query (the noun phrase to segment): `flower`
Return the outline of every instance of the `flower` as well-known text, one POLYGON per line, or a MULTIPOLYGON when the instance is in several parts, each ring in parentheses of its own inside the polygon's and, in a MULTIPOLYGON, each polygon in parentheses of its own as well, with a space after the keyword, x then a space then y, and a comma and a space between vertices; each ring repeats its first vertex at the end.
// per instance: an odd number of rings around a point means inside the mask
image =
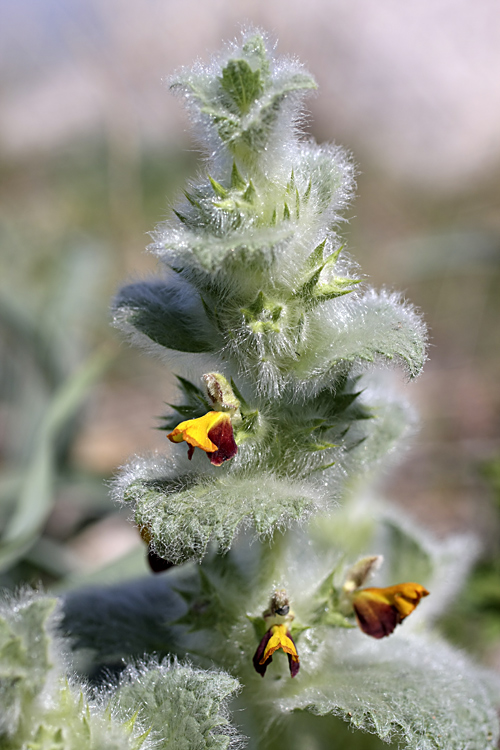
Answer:
POLYGON ((288 657, 290 673, 292 678, 297 675, 300 667, 299 658, 295 644, 288 629, 286 624, 278 624, 272 626, 265 634, 258 647, 253 658, 253 664, 257 672, 263 677, 275 651, 281 649, 286 653, 288 657))
POLYGON ((352 596, 352 604, 358 624, 362 631, 375 638, 381 638, 391 634, 397 625, 401 623, 406 617, 412 613, 419 603, 421 598, 430 594, 421 584, 409 582, 383 588, 367 588, 356 591, 352 596))
POLYGON ((238 451, 234 438, 230 415, 226 412, 210 411, 202 417, 185 421, 181 423, 171 432, 167 435, 168 439, 175 443, 185 442, 189 444, 188 459, 192 458, 195 446, 206 452, 212 465, 219 466, 225 461, 234 457, 238 451))
POLYGON ((154 548, 151 530, 146 524, 139 528, 139 532, 142 539, 148 547, 147 561, 153 573, 160 573, 173 567, 175 564, 157 554, 154 548))

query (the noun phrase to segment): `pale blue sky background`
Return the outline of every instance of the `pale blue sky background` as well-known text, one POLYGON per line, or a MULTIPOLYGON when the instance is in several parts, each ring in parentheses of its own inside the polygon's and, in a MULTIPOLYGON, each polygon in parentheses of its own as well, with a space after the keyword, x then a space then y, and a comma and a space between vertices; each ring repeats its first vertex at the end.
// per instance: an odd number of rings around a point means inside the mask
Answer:
POLYGON ((186 122, 161 87, 160 79, 198 56, 205 59, 226 39, 234 37, 245 20, 262 26, 279 38, 279 51, 295 54, 307 64, 320 82, 320 96, 312 102, 315 132, 322 138, 341 140, 397 176, 435 188, 456 191, 461 179, 480 181, 500 165, 500 7, 496 0, 405 0, 311 0, 306 3, 288 0, 140 0, 3 0, 0 21, 0 150, 14 153, 35 148, 48 148, 59 139, 96 129, 111 118, 126 119, 141 138, 178 138, 186 122))

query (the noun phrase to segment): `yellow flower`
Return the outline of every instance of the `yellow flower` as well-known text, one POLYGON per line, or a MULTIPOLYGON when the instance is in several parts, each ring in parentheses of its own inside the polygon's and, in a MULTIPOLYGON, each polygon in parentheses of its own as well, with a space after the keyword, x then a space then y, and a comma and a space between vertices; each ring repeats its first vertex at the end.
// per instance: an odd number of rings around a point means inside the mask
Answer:
POLYGON ((357 590, 352 596, 352 603, 358 624, 362 631, 376 638, 381 638, 391 634, 397 625, 401 623, 406 617, 412 613, 419 603, 421 598, 430 594, 421 584, 409 582, 383 588, 368 588, 357 590))
POLYGON ((288 658, 291 677, 295 677, 299 670, 300 665, 297 650, 286 624, 278 624, 272 626, 266 633, 262 639, 253 658, 253 663, 257 672, 264 676, 268 665, 272 660, 272 656, 276 650, 281 649, 287 654, 288 658))
POLYGON ((234 438, 230 415, 226 412, 212 411, 199 418, 185 421, 179 424, 172 432, 167 435, 168 439, 175 443, 185 442, 189 445, 188 458, 192 458, 195 446, 206 452, 211 463, 217 466, 236 455, 237 447, 234 438))

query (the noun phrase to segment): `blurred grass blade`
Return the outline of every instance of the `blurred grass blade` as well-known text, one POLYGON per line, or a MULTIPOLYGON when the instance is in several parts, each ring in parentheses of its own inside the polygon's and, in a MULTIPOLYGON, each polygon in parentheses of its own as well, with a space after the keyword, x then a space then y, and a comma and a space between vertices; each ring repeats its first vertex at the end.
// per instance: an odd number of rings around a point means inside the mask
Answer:
POLYGON ((6 332, 8 341, 12 340, 22 347, 23 352, 27 352, 36 365, 36 369, 48 387, 55 388, 62 382, 62 371, 59 365, 55 349, 50 338, 46 335, 43 326, 37 325, 40 319, 33 315, 29 315, 21 304, 9 293, 3 288, 0 299, 0 328, 6 332))
POLYGON ((76 414, 89 388, 102 374, 106 367, 110 364, 111 356, 101 351, 92 356, 74 375, 70 376, 56 392, 46 411, 39 428, 34 450, 21 488, 17 505, 7 524, 0 543, 0 570, 5 569, 22 556, 33 543, 40 532, 52 508, 54 500, 55 457, 57 439, 61 431, 76 414))

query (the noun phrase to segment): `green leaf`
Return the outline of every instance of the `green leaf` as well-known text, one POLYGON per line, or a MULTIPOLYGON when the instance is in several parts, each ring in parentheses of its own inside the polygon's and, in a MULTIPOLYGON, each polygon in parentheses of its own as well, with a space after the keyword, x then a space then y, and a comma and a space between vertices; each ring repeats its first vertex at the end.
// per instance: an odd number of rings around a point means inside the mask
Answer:
POLYGON ((150 729, 149 737, 157 750, 223 750, 231 745, 231 735, 235 740, 235 732, 229 725, 227 707, 227 702, 239 689, 239 682, 224 672, 199 670, 190 665, 182 665, 175 661, 165 660, 159 663, 151 661, 127 668, 120 678, 115 696, 111 700, 112 712, 124 720, 133 712, 137 712, 137 722, 150 729))
POLYGON ((191 477, 188 485, 179 491, 180 484, 158 474, 154 479, 132 481, 124 490, 124 500, 135 508, 135 522, 140 526, 147 526, 152 536, 155 549, 160 556, 176 563, 191 559, 202 560, 210 543, 215 542, 221 552, 228 550, 231 546, 235 536, 243 526, 249 526, 260 536, 269 538, 277 527, 281 528, 302 516, 317 503, 318 495, 315 485, 279 478, 271 473, 262 473, 256 476, 236 476, 219 471, 219 477, 191 477))
POLYGON ((189 227, 194 226, 192 221, 186 216, 182 214, 177 210, 176 209, 172 209, 174 213, 181 222, 182 223, 189 227))
POLYGON ((246 114, 254 102, 263 93, 263 87, 259 69, 253 71, 249 64, 243 59, 237 60, 230 60, 222 72, 221 84, 224 90, 229 96, 236 106, 238 112, 242 114, 246 114))
POLYGON ((235 589, 238 593, 238 598, 251 593, 248 589, 248 580, 243 577, 228 555, 224 559, 224 576, 213 575, 209 563, 205 569, 199 565, 196 570, 199 585, 194 589, 191 584, 190 589, 174 588, 188 605, 188 611, 181 617, 171 623, 176 626, 183 624, 188 626, 189 633, 204 630, 213 631, 217 630, 226 638, 232 638, 232 629, 238 619, 239 611, 235 603, 236 597, 228 597, 228 591, 235 589))
POLYGON ((316 247, 307 260, 306 267, 309 273, 299 290, 294 295, 301 298, 310 306, 315 305, 333 298, 347 294, 353 291, 351 287, 361 282, 361 280, 347 277, 334 277, 327 283, 319 284, 321 274, 325 268, 335 265, 343 246, 338 248, 335 252, 331 254, 323 261, 323 255, 326 239, 321 244, 316 247))
POLYGON ((246 182, 240 173, 238 169, 235 161, 233 161, 231 176, 231 188, 238 190, 244 190, 247 184, 246 182))
POLYGON ((253 302, 245 308, 241 308, 241 311, 245 318, 250 321, 258 319, 262 313, 269 301, 261 289, 257 295, 253 302))
POLYGON ((240 409, 244 412, 248 411, 249 409, 248 403, 246 401, 243 397, 240 391, 231 377, 231 386, 234 393, 236 397, 240 403, 240 409))
MULTIPOLYGON (((339 388, 334 392, 328 390, 324 390, 319 393, 312 402, 320 413, 324 414, 329 420, 339 417, 341 414, 354 405, 361 395, 363 391, 346 392, 339 388)), ((366 406, 359 406, 354 410, 353 408, 349 413, 350 420, 357 419, 368 419, 373 416, 369 411, 366 406)), ((348 384, 352 387, 356 383, 352 381, 348 384)))
POLYGON ((184 396, 188 401, 190 403, 194 405, 208 405, 208 401, 204 391, 190 381, 178 375, 175 375, 176 378, 184 396))
MULTIPOLYGON (((204 415, 213 408, 208 399, 204 391, 186 379, 179 376, 176 376, 184 398, 184 403, 180 405, 172 404, 167 404, 179 415, 184 419, 195 419, 204 415)), ((161 417, 163 423, 160 429, 169 431, 175 428, 179 422, 178 417, 174 414, 161 417)))
POLYGON ((344 277, 335 277, 328 283, 322 284, 318 284, 313 291, 312 300, 315 303, 323 302, 349 293, 353 291, 353 287, 361 282, 363 280, 344 277))
POLYGON ((312 252, 307 259, 306 266, 307 270, 312 271, 314 274, 319 266, 323 267, 323 260, 324 250, 326 243, 326 237, 312 252))
POLYGON ((385 741, 396 740, 403 747, 414 750, 494 750, 500 732, 490 681, 458 652, 436 640, 428 641, 422 638, 396 635, 376 642, 356 631, 337 631, 329 637, 320 671, 315 674, 304 674, 300 685, 286 686, 281 698, 276 701, 277 709, 284 713, 305 709, 319 716, 330 714, 340 716, 354 728, 374 733, 385 741))
MULTIPOLYGON (((192 206, 198 208, 196 209, 202 210, 201 202, 197 199, 196 199, 194 195, 185 190, 184 194, 186 198, 192 206)), ((176 213, 178 212, 173 211, 176 213)))
MULTIPOLYGON (((175 592, 169 574, 153 576, 145 564, 146 548, 135 549, 135 555, 129 562, 138 562, 136 551, 140 551, 140 564, 131 575, 140 577, 123 582, 123 577, 131 569, 129 564, 120 577, 119 565, 102 576, 83 577, 72 581, 72 590, 65 593, 63 604, 64 617, 60 629, 71 637, 73 647, 93 656, 95 663, 116 663, 125 658, 140 658, 147 652, 165 655, 178 649, 177 632, 170 624, 185 613, 186 607, 179 594, 175 592)), ((175 583, 180 586, 179 581, 175 577, 175 583)))
POLYGON ((304 194, 303 199, 303 201, 306 205, 308 202, 310 197, 312 186, 312 179, 309 179, 308 185, 304 194))
POLYGON ((102 374, 111 361, 109 353, 97 352, 79 370, 62 384, 50 402, 39 426, 34 451, 26 471, 15 510, 6 524, 0 543, 0 569, 5 569, 22 556, 32 545, 41 531, 52 508, 54 500, 54 491, 56 448, 58 437, 69 421, 75 416, 90 388, 102 374))
POLYGON ((217 347, 217 334, 207 316, 197 292, 185 282, 179 287, 158 281, 132 284, 122 289, 114 304, 114 323, 128 334, 135 331, 146 336, 155 343, 170 349, 185 352, 204 353, 214 351, 217 347))
MULTIPOLYGON (((200 405, 196 406, 188 405, 182 405, 168 404, 175 412, 183 418, 183 420, 195 419, 206 414, 209 409, 203 409, 200 405)), ((169 430, 173 429, 179 422, 178 416, 174 415, 168 415, 170 416, 161 417, 164 423, 160 429, 169 430)))
POLYGON ((8 598, 0 602, 0 738, 7 736, 13 737, 19 732, 23 722, 28 721, 33 709, 34 703, 43 690, 49 674, 54 669, 48 632, 56 604, 56 599, 41 596, 34 593, 26 593, 16 597, 8 598))
POLYGON ((331 448, 338 447, 338 445, 333 443, 325 442, 308 442, 303 445, 304 450, 313 452, 326 450, 331 448))
POLYGON ((251 180, 250 180, 246 189, 243 195, 243 200, 250 204, 254 204, 257 197, 257 193, 253 184, 251 180))
POLYGON ((208 177, 214 191, 218 196, 222 198, 226 198, 229 193, 229 191, 212 178, 209 174, 208 177))
POLYGON ((410 377, 415 377, 420 373, 426 358, 426 329, 417 313, 408 305, 402 302, 397 294, 390 294, 384 291, 379 293, 370 290, 356 300, 356 309, 351 314, 348 310, 346 317, 331 315, 329 325, 324 325, 324 317, 318 317, 318 322, 323 320, 321 347, 312 354, 308 366, 314 371, 316 379, 325 374, 330 367, 333 373, 341 363, 360 361, 376 362, 381 359, 399 361, 406 369, 410 377))

